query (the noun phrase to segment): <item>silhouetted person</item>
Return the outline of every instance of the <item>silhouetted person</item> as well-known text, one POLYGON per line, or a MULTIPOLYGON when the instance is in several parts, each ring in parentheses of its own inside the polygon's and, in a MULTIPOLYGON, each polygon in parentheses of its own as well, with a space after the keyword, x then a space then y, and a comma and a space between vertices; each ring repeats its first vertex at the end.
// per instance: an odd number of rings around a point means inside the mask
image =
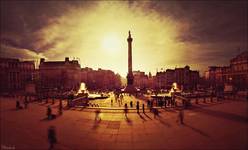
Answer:
POLYGON ((138 100, 136 105, 137 113, 139 113, 139 102, 138 100))
POLYGON ((49 145, 50 143, 49 149, 53 149, 55 143, 57 143, 57 141, 55 127, 51 126, 48 130, 48 137, 49 145))
POLYGON ((59 114, 62 115, 63 111, 62 100, 60 100, 59 105, 59 114))
POLYGON ((51 118, 52 116, 52 110, 50 106, 48 106, 47 109, 47 117, 49 120, 53 118, 51 118))
POLYGON ((164 105, 166 109, 167 101, 165 98, 164 105))
POLYGON ((128 108, 127 104, 125 102, 124 114, 125 112, 125 116, 127 119, 128 108))
POLYGON ((113 99, 111 99, 111 106, 113 106, 113 99))
POLYGON ((16 104, 16 109, 22 109, 22 106, 21 106, 19 101, 17 99, 16 104))
POLYGON ((184 112, 182 108, 179 112, 179 116, 178 116, 181 124, 184 124, 184 112))
POLYGON ((154 117, 155 119, 158 115, 159 117, 159 113, 158 109, 154 108, 153 109, 154 117))
POLYGON ((153 107, 153 101, 151 101, 150 106, 150 113, 152 111, 153 107))
POLYGON ((130 106, 132 109, 133 105, 133 101, 130 101, 130 106))
POLYGON ((142 108, 144 114, 145 112, 145 104, 142 104, 142 108))

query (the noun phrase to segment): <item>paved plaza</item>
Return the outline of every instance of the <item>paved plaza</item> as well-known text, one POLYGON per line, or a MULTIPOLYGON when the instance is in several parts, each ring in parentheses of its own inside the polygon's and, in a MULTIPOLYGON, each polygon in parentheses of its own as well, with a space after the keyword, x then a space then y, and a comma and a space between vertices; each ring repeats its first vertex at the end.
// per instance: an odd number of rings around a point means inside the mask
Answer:
MULTIPOLYGON (((147 108, 145 113, 138 114, 135 110, 130 110, 126 118, 122 110, 106 109, 101 110, 100 117, 102 119, 96 120, 95 108, 75 108, 67 109, 65 108, 62 115, 53 120, 46 120, 46 114, 47 106, 51 104, 33 102, 29 104, 27 109, 15 110, 15 98, 0 98, 1 106, 1 149, 48 149, 49 145, 47 138, 47 131, 50 126, 55 126, 57 138, 58 141, 54 149, 66 149, 70 150, 75 149, 147 149, 214 149, 220 149, 227 150, 236 149, 240 150, 248 148, 248 128, 247 124, 248 112, 248 103, 244 101, 240 101, 228 100, 194 104, 191 108, 184 111, 184 118, 185 124, 181 125, 178 121, 178 114, 179 110, 175 108, 159 109, 160 112, 159 117, 154 118, 154 116, 147 108)), ((58 113, 58 101, 53 105, 51 105, 54 114, 58 113)), ((110 105, 109 100, 102 100, 102 104, 110 105)), ((131 98, 124 97, 124 102, 129 102, 131 98)))

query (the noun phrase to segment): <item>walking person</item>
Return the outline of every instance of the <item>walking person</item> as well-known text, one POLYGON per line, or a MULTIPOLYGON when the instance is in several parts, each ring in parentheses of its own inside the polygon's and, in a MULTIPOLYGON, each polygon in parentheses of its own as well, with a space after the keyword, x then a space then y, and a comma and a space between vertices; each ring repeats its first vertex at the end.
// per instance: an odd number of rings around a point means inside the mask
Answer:
POLYGON ((17 111, 18 109, 22 109, 23 108, 20 104, 19 100, 17 100, 16 103, 16 107, 17 111))
POLYGON ((159 112, 157 108, 153 108, 154 117, 155 119, 158 115, 159 117, 159 112))
POLYGON ((143 102, 142 107, 143 113, 145 113, 145 104, 143 102))
POLYGON ((125 116, 127 119, 128 108, 127 103, 125 103, 124 114, 125 112, 125 116))
POLYGON ((138 100, 136 105, 137 113, 139 113, 139 102, 138 100))
POLYGON ((54 148, 54 144, 57 143, 56 133, 55 128, 56 127, 52 126, 48 129, 48 140, 50 145, 49 148, 50 150, 54 148))
POLYGON ((132 109, 133 105, 133 101, 130 102, 130 106, 132 109))
POLYGON ((151 101, 150 106, 150 113, 152 111, 153 107, 153 101, 151 101))
POLYGON ((165 98, 164 105, 166 109, 167 101, 165 98))

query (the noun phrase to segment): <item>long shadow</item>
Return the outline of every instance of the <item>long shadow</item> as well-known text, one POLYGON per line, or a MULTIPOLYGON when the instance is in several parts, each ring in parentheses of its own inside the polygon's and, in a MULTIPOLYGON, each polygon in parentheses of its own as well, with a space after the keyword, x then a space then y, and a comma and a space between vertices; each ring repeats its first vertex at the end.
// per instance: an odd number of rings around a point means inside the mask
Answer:
POLYGON ((145 113, 144 114, 145 116, 151 120, 153 119, 148 115, 145 113))
POLYGON ((185 124, 184 122, 184 126, 189 128, 194 131, 203 136, 210 138, 210 136, 204 132, 194 127, 189 125, 190 124, 185 124))
POLYGON ((202 113, 215 117, 223 118, 229 120, 235 121, 243 123, 248 123, 248 118, 246 117, 231 113, 218 111, 214 110, 212 110, 200 107, 195 106, 193 107, 198 109, 190 109, 193 111, 202 113))
POLYGON ((138 112, 139 117, 144 121, 148 121, 139 113, 138 112))

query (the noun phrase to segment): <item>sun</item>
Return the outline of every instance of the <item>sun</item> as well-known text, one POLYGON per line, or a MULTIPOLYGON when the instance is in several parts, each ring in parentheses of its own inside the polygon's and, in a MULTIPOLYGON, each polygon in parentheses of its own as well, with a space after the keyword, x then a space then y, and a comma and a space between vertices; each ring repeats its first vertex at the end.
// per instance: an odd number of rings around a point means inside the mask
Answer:
POLYGON ((109 35, 105 37, 104 36, 102 43, 102 47, 104 51, 113 52, 119 51, 121 47, 121 43, 119 38, 115 35, 109 35))

